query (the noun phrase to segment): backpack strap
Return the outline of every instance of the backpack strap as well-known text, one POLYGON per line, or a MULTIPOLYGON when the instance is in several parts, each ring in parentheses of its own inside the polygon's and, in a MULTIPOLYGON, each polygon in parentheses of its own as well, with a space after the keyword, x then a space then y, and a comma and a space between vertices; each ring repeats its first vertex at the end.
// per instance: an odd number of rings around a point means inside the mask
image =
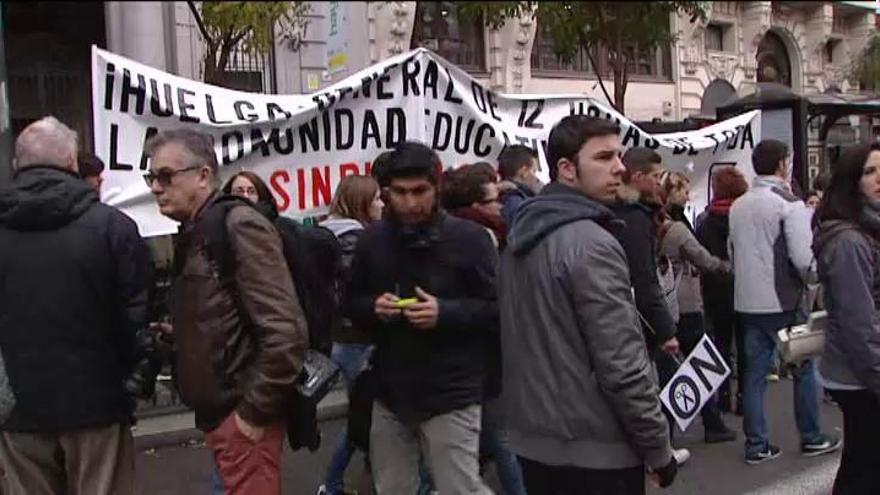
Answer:
POLYGON ((229 212, 238 205, 254 206, 246 199, 231 195, 224 195, 214 200, 212 204, 208 206, 198 227, 198 233, 199 239, 203 244, 207 258, 212 265, 222 288, 229 294, 233 301, 243 322, 249 323, 250 319, 241 302, 235 282, 236 263, 234 249, 229 237, 226 222, 229 212))

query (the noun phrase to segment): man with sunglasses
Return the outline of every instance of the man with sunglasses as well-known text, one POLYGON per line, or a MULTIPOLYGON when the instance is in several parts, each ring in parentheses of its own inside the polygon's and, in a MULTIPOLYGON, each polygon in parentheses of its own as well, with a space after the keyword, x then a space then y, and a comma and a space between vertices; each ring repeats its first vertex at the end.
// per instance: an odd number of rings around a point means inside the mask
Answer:
POLYGON ((15 146, 14 179, 0 194, 0 346, 16 400, 15 408, 0 429, 0 465, 5 473, 0 490, 7 495, 70 493, 105 495, 134 493, 134 451, 130 425, 132 409, 124 384, 134 365, 135 334, 145 323, 147 308, 147 283, 150 264, 149 251, 139 235, 136 224, 123 213, 100 202, 96 191, 78 176, 77 134, 52 116, 32 123, 18 135, 15 146))
POLYGON ((479 475, 478 454, 487 339, 497 328, 495 274, 497 255, 487 232, 480 225, 448 215, 439 208, 439 158, 433 150, 417 142, 400 143, 384 161, 380 183, 385 190, 386 218, 367 227, 358 244, 353 260, 347 312, 355 325, 369 332, 376 346, 372 359, 376 383, 370 442, 372 470, 379 495, 416 494, 420 458, 424 459, 440 494, 490 494, 479 475))
POLYGON ((175 251, 175 276, 171 310, 177 355, 177 382, 185 403, 195 410, 196 426, 206 432, 206 440, 213 453, 227 494, 281 495, 280 468, 286 408, 293 396, 308 344, 305 321, 283 253, 280 236, 267 218, 246 203, 231 206, 225 216, 226 233, 233 257, 234 275, 231 280, 218 273, 218 262, 210 257, 208 228, 221 204, 217 191, 218 166, 211 136, 188 130, 159 132, 146 146, 151 168, 145 177, 163 215, 183 223, 175 251))

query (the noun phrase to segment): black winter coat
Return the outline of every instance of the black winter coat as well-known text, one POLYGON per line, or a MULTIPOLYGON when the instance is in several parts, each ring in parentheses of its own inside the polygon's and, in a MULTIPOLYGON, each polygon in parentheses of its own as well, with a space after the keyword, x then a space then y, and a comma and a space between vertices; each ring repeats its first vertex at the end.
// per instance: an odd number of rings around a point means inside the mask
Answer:
POLYGON ((660 345, 675 336, 676 326, 664 299, 659 283, 657 271, 656 252, 653 218, 653 211, 641 203, 620 203, 611 208, 626 225, 616 237, 626 252, 632 286, 634 290, 637 309, 641 315, 651 328, 643 322, 643 329, 649 351, 656 351, 660 345))
POLYGON ((129 421, 131 409, 123 384, 132 369, 136 331, 145 325, 147 305, 147 283, 151 263, 148 249, 140 237, 135 223, 120 211, 99 202, 96 192, 72 172, 57 167, 28 167, 16 173, 11 184, 0 192, 0 302, 0 341, 17 404, 10 418, 0 430, 23 432, 51 432, 100 427, 129 421))
POLYGON ((349 289, 348 314, 357 327, 369 332, 376 346, 372 359, 377 381, 376 397, 402 419, 418 421, 483 402, 487 337, 498 330, 498 313, 496 289, 497 253, 483 226, 439 212, 428 226, 418 229, 405 228, 393 220, 387 219, 373 224, 364 231, 355 252, 349 289), (414 329, 404 317, 390 322, 383 322, 376 317, 374 310, 375 299, 386 291, 404 298, 414 297, 416 285, 439 299, 439 319, 437 328, 425 331, 414 329))
MULTIPOLYGON (((734 282, 732 273, 710 272, 703 273, 702 286, 704 303, 706 312, 720 318, 734 317, 734 282)), ((714 256, 723 260, 729 260, 728 246, 729 228, 729 215, 709 211, 697 230, 697 237, 701 244, 714 256)))

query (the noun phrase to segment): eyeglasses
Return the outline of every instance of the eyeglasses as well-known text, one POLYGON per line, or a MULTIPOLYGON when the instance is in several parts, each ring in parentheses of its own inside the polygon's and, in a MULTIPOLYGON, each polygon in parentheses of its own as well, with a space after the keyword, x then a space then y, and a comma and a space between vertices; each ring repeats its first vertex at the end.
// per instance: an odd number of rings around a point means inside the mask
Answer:
POLYGON ((203 166, 199 165, 176 170, 172 169, 162 169, 157 173, 149 172, 144 174, 143 177, 148 187, 152 187, 154 181, 158 181, 161 186, 166 187, 170 185, 174 177, 178 174, 203 168, 203 166))
POLYGON ((233 195, 246 197, 251 196, 257 196, 257 190, 253 187, 249 187, 247 188, 234 188, 230 191, 233 195))

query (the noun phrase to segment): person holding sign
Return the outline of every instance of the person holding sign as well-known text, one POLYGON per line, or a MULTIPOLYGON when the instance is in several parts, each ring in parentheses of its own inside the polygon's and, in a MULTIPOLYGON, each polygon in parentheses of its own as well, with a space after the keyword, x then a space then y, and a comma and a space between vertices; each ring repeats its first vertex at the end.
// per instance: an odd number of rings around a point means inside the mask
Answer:
POLYGON ((880 330, 879 320, 880 295, 880 144, 860 144, 844 149, 834 165, 830 183, 817 213, 818 231, 814 247, 828 314, 825 349, 820 363, 820 372, 825 387, 843 411, 845 443, 833 491, 834 495, 852 495, 876 493, 880 485, 880 459, 876 451, 880 436, 880 330))
MULTIPOLYGON (((677 322, 677 335, 683 354, 688 355, 693 351, 705 333, 700 277, 701 272, 714 273, 730 273, 730 263, 711 255, 698 241, 684 212, 684 208, 689 200, 690 190, 690 180, 681 172, 668 172, 664 175, 661 198, 670 217, 661 227, 658 238, 659 250, 662 255, 671 261, 671 267, 678 282, 674 296, 677 300, 677 314, 672 315, 677 322)), ((707 444, 734 441, 737 435, 725 424, 714 396, 711 396, 701 411, 705 433, 704 438, 707 444)))
MULTIPOLYGON (((756 175, 752 189, 734 202, 729 216, 730 228, 729 245, 734 272, 734 303, 745 329, 744 348, 747 363, 743 388, 745 459, 748 464, 759 464, 779 456, 782 450, 769 442, 764 409, 764 396, 767 386, 767 377, 776 349, 776 335, 778 330, 795 324, 800 302, 806 289, 806 282, 812 271, 813 256, 810 250, 812 235, 810 228, 811 213, 804 203, 794 195, 786 178, 789 165, 789 149, 785 143, 774 140, 763 140, 755 147, 752 154, 752 162, 756 175)), ((840 449, 841 439, 822 432, 820 424, 818 390, 812 360, 808 360, 794 370, 795 391, 794 395, 796 423, 800 434, 802 454, 809 456, 825 454, 840 449)))
POLYGON ((352 263, 347 315, 355 326, 368 332, 375 345, 372 360, 376 394, 370 437, 370 457, 377 492, 381 495, 414 494, 419 486, 419 460, 422 455, 440 494, 491 494, 479 475, 478 455, 488 336, 497 331, 498 312, 495 279, 497 253, 486 231, 477 224, 448 215, 439 208, 439 179, 440 159, 434 151, 420 143, 406 142, 398 145, 385 160, 380 179, 386 203, 385 217, 366 228, 358 242, 352 263))
POLYGON ((501 310, 503 379, 502 396, 506 406, 511 447, 519 457, 528 494, 644 495, 646 465, 656 483, 665 488, 673 482, 678 468, 670 443, 669 428, 663 414, 633 296, 625 252, 614 235, 623 226, 607 205, 614 203, 624 172, 618 126, 606 120, 585 116, 570 116, 561 120, 550 132, 547 155, 551 181, 538 196, 523 203, 508 234, 508 245, 502 257, 499 296, 501 310))

